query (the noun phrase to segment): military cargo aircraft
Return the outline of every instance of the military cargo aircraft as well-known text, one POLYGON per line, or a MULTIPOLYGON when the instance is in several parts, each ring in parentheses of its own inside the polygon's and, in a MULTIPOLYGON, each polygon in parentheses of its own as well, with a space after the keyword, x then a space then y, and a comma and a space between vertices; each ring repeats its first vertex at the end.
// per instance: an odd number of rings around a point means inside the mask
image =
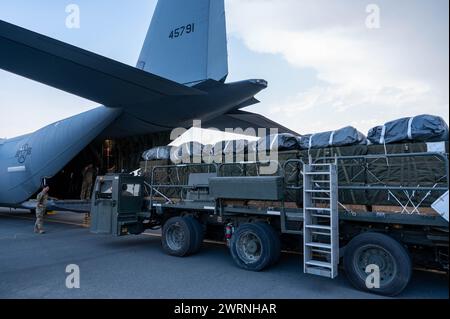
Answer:
POLYGON ((52 177, 60 171, 94 140, 121 138, 153 134, 171 130, 176 127, 190 127, 194 119, 201 120, 211 126, 219 128, 238 127, 245 129, 249 127, 276 127, 283 133, 289 130, 257 114, 246 112, 240 109, 258 102, 253 96, 268 86, 266 80, 249 80, 232 83, 225 83, 228 73, 226 28, 224 0, 159 0, 136 67, 132 67, 0 20, 0 68, 7 71, 87 99, 102 105, 87 112, 57 122, 24 136, 0 140, 0 206, 18 207, 36 193, 42 184, 43 179, 52 177))

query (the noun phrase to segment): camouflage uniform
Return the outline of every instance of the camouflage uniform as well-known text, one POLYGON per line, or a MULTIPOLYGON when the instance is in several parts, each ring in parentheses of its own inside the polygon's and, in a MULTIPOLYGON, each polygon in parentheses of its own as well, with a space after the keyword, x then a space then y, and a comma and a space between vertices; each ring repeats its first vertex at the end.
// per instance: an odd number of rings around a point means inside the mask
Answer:
POLYGON ((91 195, 91 192, 93 181, 95 171, 94 167, 86 167, 83 172, 83 177, 82 188, 80 198, 83 200, 89 200, 91 195))
POLYGON ((37 198, 36 217, 36 221, 35 225, 34 230, 37 233, 42 233, 44 232, 43 225, 43 220, 46 209, 47 202, 48 198, 48 194, 47 194, 42 191, 42 192, 38 194, 37 198))

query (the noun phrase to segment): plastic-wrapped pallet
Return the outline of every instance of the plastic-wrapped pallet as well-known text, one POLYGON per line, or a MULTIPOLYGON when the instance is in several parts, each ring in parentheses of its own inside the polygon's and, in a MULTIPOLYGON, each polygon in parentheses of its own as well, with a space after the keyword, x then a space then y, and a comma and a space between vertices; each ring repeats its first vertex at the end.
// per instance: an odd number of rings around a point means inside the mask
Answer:
MULTIPOLYGON (((272 161, 265 165, 275 165, 275 161, 277 161, 280 167, 275 171, 276 167, 271 166, 274 174, 279 174, 279 168, 282 168, 285 162, 290 159, 296 159, 300 148, 298 142, 297 138, 295 135, 287 133, 283 133, 279 134, 272 134, 261 138, 255 142, 251 142, 248 147, 249 152, 248 157, 250 160, 262 162, 272 161)), ((296 171, 286 173, 288 180, 294 180, 298 179, 297 169, 296 171)))
POLYGON ((368 138, 372 144, 386 144, 411 141, 416 142, 429 142, 448 141, 449 137, 449 129, 447 124, 440 116, 426 115, 427 114, 413 117, 407 117, 388 122, 383 125, 375 127, 368 131, 368 138))
POLYGON ((223 145, 223 141, 218 143, 214 145, 212 144, 208 144, 203 146, 202 155, 202 162, 205 163, 210 164, 214 163, 219 164, 223 162, 223 155, 222 151, 223 145))
POLYGON ((203 148, 203 144, 196 142, 188 142, 181 145, 177 147, 172 149, 171 154, 171 161, 175 164, 179 164, 183 163, 184 164, 201 163, 202 154, 203 148))
POLYGON ((246 140, 231 140, 227 141, 223 141, 223 148, 222 150, 224 155, 230 154, 243 153, 246 151, 248 145, 248 141, 246 140))
POLYGON ((240 166, 241 165, 237 164, 248 160, 247 151, 248 141, 243 139, 237 140, 227 140, 220 143, 216 144, 214 151, 217 159, 219 152, 222 156, 222 163, 227 164, 222 166, 220 170, 220 174, 227 176, 241 176, 242 171, 240 166))
POLYGON ((142 156, 143 159, 147 161, 160 160, 169 160, 172 147, 170 146, 159 146, 161 147, 156 147, 144 152, 142 156))
MULTIPOLYGON (((411 154, 406 157, 390 157, 387 162, 382 159, 367 160, 366 165, 366 177, 368 185, 380 185, 380 183, 387 185, 401 185, 405 187, 415 187, 419 186, 424 187, 445 187, 446 183, 446 162, 440 158, 435 156, 413 156, 413 154, 419 154, 434 153, 435 149, 430 149, 430 143, 416 142, 412 143, 398 143, 385 145, 368 145, 368 155, 383 154, 411 154)), ((374 205, 397 205, 397 200, 386 191, 382 190, 371 190, 366 192, 368 202, 374 205)), ((410 193, 412 199, 416 204, 420 202, 422 207, 429 207, 440 195, 436 192, 420 191, 411 192, 410 193)), ((442 142, 442 154, 448 154, 449 150, 449 146, 448 142, 442 142)), ((404 201, 406 192, 394 192, 395 196, 404 201)))
POLYGON ((286 133, 280 134, 274 134, 261 138, 255 143, 251 144, 251 150, 254 152, 283 151, 296 150, 300 149, 298 140, 296 136, 292 134, 286 133))
POLYGON ((241 139, 239 140, 231 140, 223 142, 223 147, 222 151, 223 155, 223 159, 225 163, 235 162, 241 162, 249 160, 248 155, 248 149, 249 141, 241 139))
POLYGON ((301 149, 315 149, 333 147, 349 146, 354 145, 363 144, 367 144, 367 140, 365 136, 355 128, 351 126, 347 126, 338 130, 306 135, 298 137, 299 144, 301 149))
POLYGON ((143 153, 142 157, 145 161, 141 162, 140 165, 141 170, 144 177, 148 183, 152 182, 152 174, 155 183, 163 183, 167 178, 167 169, 161 166, 166 166, 171 164, 170 162, 171 146, 159 146, 151 149, 143 153), (155 171, 154 170, 155 167, 159 167, 155 171))
MULTIPOLYGON (((362 156, 367 155, 368 150, 368 146, 364 144, 357 144, 348 146, 332 147, 316 149, 304 150, 300 152, 300 159, 307 164, 310 156, 313 161, 324 162, 330 162, 330 160, 324 161, 318 160, 326 158, 333 160, 336 156, 340 157, 345 156, 362 156)), ((354 185, 363 186, 366 184, 365 159, 356 159, 354 160, 346 161, 345 164, 341 162, 338 166, 338 175, 339 185, 344 186, 354 185)), ((347 204, 356 204, 363 205, 367 203, 366 192, 365 190, 339 190, 339 202, 347 204)))

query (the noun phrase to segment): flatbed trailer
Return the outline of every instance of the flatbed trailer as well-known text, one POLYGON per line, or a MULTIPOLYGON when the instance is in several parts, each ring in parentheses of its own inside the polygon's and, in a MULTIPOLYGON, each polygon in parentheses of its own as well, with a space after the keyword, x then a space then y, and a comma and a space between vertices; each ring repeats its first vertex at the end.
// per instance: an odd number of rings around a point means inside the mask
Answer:
MULTIPOLYGON (((226 167, 230 165, 247 166, 271 165, 273 161, 223 164, 196 164, 153 166, 150 182, 141 177, 122 174, 98 177, 94 188, 91 206, 91 232, 119 236, 139 234, 148 229, 162 228, 162 246, 165 252, 171 255, 182 257, 199 252, 204 238, 225 241, 229 247, 234 261, 240 268, 258 272, 273 265, 278 261, 282 247, 297 250, 303 253, 303 269, 305 273, 333 278, 337 277, 341 263, 350 282, 359 289, 383 295, 397 295, 406 287, 411 277, 413 265, 448 272, 448 221, 427 207, 423 213, 420 199, 415 203, 412 198, 418 192, 439 197, 448 191, 448 156, 438 153, 428 153, 421 155, 413 155, 438 157, 444 163, 446 179, 435 185, 414 187, 398 185, 338 185, 339 166, 346 161, 362 160, 363 156, 338 157, 317 159, 307 164, 297 158, 278 165, 277 172, 269 176, 228 176, 226 167), (342 189, 371 190, 376 189, 388 192, 398 200, 398 213, 390 207, 380 205, 373 211, 360 211, 339 201, 338 190, 342 189), (165 183, 156 178, 161 170, 192 170, 187 180, 180 179, 171 183, 165 183), (302 178, 302 183, 289 181, 288 172, 296 171, 302 178), (286 192, 294 192, 299 200, 286 202, 286 192), (406 202, 402 202, 396 192, 406 195, 406 202)), ((412 155, 382 155, 387 162, 392 157, 412 155)))

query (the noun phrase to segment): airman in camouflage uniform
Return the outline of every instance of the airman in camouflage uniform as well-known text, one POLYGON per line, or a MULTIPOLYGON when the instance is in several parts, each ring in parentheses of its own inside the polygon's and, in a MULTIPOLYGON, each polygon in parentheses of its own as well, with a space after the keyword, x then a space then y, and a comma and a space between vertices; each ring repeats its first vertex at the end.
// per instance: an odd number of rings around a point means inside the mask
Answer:
MULTIPOLYGON (((89 165, 85 167, 82 173, 83 178, 81 194, 80 196, 81 200, 89 200, 91 196, 92 186, 93 186, 94 176, 96 173, 96 169, 93 164, 89 164, 89 165)), ((84 218, 84 223, 89 226, 90 220, 90 215, 91 214, 87 213, 84 218)))
POLYGON ((94 165, 90 164, 90 165, 86 166, 83 171, 82 173, 83 177, 82 188, 80 198, 82 200, 88 200, 90 199, 93 181, 95 170, 94 165))
POLYGON ((35 233, 44 234, 45 232, 43 228, 43 220, 46 209, 47 204, 49 187, 45 186, 42 191, 38 194, 37 198, 36 215, 36 221, 35 225, 34 230, 35 233))

